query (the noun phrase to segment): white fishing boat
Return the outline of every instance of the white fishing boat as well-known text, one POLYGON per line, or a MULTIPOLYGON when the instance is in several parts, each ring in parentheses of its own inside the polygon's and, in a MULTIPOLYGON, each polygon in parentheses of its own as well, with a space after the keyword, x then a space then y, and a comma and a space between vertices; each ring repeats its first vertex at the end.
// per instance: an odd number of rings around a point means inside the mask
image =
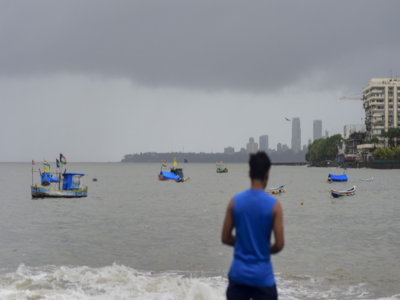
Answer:
POLYGON ((366 181, 364 182, 373 181, 374 178, 372 177, 369 179, 358 179, 361 181, 366 181))
POLYGON ((266 189, 266 193, 269 194, 274 194, 272 195, 278 194, 282 194, 280 193, 286 192, 286 184, 284 184, 278 187, 270 188, 266 189))
POLYGON ((353 186, 352 188, 345 190, 341 191, 331 190, 331 194, 334 198, 338 198, 338 197, 354 195, 356 190, 356 186, 353 186))

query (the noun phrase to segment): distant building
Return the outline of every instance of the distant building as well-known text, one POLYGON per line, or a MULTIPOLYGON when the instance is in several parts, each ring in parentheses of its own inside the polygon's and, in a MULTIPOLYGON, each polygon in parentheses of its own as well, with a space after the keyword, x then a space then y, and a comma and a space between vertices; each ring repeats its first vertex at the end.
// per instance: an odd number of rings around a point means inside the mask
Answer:
POLYGON ((307 145, 304 144, 303 147, 303 151, 308 151, 308 149, 307 145))
POLYGON ((281 152, 282 150, 282 145, 283 144, 279 143, 277 145, 277 152, 281 152))
POLYGON ((242 147, 240 150, 240 153, 246 153, 246 149, 242 147))
POLYGON ((361 143, 365 140, 366 134, 365 132, 353 132, 355 133, 351 133, 349 137, 347 142, 348 150, 348 154, 357 154, 357 146, 363 144, 361 143))
POLYGON ((311 145, 312 143, 311 139, 308 139, 308 145, 311 145))
POLYGON ((313 141, 317 140, 318 139, 322 138, 322 120, 314 120, 313 123, 313 141))
POLYGON ((227 154, 233 154, 235 152, 233 147, 227 147, 225 148, 224 149, 224 153, 227 154))
POLYGON ((329 134, 327 130, 325 130, 325 138, 329 138, 329 134))
POLYGON ((292 134, 291 147, 292 151, 297 152, 301 150, 301 133, 300 122, 300 118, 292 118, 292 134))
POLYGON ((365 112, 365 123, 366 125, 367 141, 376 136, 380 140, 380 144, 386 143, 384 138, 381 136, 382 132, 386 131, 390 128, 397 128, 400 124, 400 115, 398 111, 400 108, 400 79, 398 76, 395 78, 373 78, 369 80, 368 86, 363 89, 363 105, 365 112))
POLYGON ((282 151, 285 152, 290 148, 285 144, 282 146, 282 151))
POLYGON ((353 124, 349 125, 345 125, 344 128, 344 132, 343 137, 344 139, 348 139, 349 138, 351 134, 358 132, 365 133, 366 131, 366 125, 362 124, 353 124))
POLYGON ((259 150, 267 152, 268 148, 268 135, 263 135, 259 137, 259 150))
POLYGON ((246 151, 248 154, 252 153, 256 153, 258 150, 258 143, 256 143, 255 144, 254 139, 252 136, 249 140, 249 143, 246 144, 246 151))

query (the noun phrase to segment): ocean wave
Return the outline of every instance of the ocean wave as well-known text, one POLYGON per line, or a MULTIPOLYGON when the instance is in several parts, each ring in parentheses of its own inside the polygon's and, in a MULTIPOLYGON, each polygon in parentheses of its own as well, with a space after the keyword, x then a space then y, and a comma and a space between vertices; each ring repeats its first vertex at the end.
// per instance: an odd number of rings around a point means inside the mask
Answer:
MULTIPOLYGON (((225 292, 229 281, 223 276, 217 276, 213 273, 173 271, 159 273, 139 271, 132 268, 114 263, 112 266, 94 268, 83 266, 74 267, 56 266, 28 267, 22 264, 13 272, 0 271, 0 298, 5 300, 24 299, 34 300, 39 299, 61 300, 72 299, 101 299, 168 300, 172 299, 205 300, 214 300, 225 299, 225 292)), ((316 277, 304 275, 277 274, 276 276, 279 298, 292 300, 303 299, 376 299, 370 286, 364 282, 353 285, 332 285, 332 278, 316 277)), ((400 299, 400 294, 380 299, 382 300, 400 299)))
POLYGON ((175 273, 166 272, 159 274, 138 271, 132 268, 113 263, 113 265, 99 268, 81 267, 64 267, 48 266, 39 268, 27 267, 22 263, 15 272, 5 274, 0 277, 0 299, 64 299, 147 299, 151 300, 188 299, 198 300, 207 299, 216 300, 225 299, 225 291, 227 284, 227 280, 221 276, 193 278, 175 273))

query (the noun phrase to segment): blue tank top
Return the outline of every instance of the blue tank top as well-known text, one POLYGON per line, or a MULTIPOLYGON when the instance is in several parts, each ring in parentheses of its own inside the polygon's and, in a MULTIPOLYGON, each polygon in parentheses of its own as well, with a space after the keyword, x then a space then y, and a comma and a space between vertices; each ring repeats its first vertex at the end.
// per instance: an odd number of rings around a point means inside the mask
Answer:
POLYGON ((264 190, 256 190, 250 189, 234 196, 234 205, 233 212, 234 224, 236 232, 236 239, 234 249, 234 258, 229 273, 229 278, 235 282, 252 286, 267 287, 275 285, 275 280, 273 272, 272 264, 270 260, 270 241, 272 226, 272 211, 277 199, 270 197, 264 190))

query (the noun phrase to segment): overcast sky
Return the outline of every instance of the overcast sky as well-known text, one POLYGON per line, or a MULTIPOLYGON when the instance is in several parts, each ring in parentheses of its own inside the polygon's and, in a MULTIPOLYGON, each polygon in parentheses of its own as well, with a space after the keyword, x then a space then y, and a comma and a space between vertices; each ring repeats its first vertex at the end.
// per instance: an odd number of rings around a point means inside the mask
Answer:
POLYGON ((248 142, 249 137, 269 136, 269 148, 276 148, 277 143, 291 145, 291 123, 284 118, 300 117, 301 122, 302 146, 312 137, 312 121, 320 118, 328 134, 342 133, 344 124, 359 124, 364 115, 361 101, 342 101, 339 97, 360 94, 370 78, 395 76, 400 70, 400 1, 175 1, 40 1, 0 1, 0 161, 54 160, 61 151, 69 161, 120 161, 125 154, 151 151, 222 152, 224 147, 231 146, 237 151, 248 142))

